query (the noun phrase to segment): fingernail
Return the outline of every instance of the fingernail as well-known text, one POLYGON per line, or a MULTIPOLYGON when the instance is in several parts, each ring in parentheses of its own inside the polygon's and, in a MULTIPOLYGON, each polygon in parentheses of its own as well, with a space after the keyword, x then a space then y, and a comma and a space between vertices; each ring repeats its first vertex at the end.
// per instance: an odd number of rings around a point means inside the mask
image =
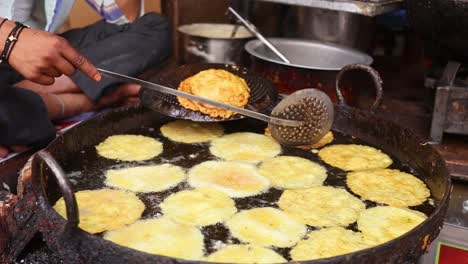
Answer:
POLYGON ((95 81, 99 82, 100 81, 102 77, 101 77, 100 73, 96 73, 93 78, 95 81))

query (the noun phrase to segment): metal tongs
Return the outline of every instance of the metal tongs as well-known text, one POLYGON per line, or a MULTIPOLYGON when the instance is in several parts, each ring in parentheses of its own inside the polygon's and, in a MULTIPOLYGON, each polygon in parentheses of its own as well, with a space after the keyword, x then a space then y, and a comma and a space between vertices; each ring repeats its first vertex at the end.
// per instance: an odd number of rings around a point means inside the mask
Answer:
POLYGON ((235 112, 243 115, 276 125, 282 126, 295 127, 299 127, 303 125, 303 122, 299 121, 280 118, 270 116, 253 111, 218 102, 174 89, 158 84, 153 83, 139 79, 102 69, 97 69, 101 74, 121 81, 135 83, 140 85, 143 87, 163 93, 181 97, 187 99, 210 105, 235 112))
MULTIPOLYGON (((232 13, 244 26, 261 41, 271 50, 284 62, 289 64, 290 62, 277 48, 262 35, 256 27, 255 25, 245 19, 237 12, 231 7, 230 8, 229 6, 228 11, 232 13)), ((235 31, 233 33, 234 35, 237 31, 237 27, 235 27, 235 31)))

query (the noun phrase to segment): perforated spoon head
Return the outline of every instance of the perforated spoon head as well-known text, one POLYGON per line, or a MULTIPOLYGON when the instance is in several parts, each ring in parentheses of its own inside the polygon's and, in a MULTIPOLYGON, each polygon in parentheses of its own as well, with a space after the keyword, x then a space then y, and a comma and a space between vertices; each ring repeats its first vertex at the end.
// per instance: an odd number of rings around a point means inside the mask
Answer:
POLYGON ((279 103, 273 110, 271 114, 272 116, 286 119, 303 121, 303 125, 299 127, 292 127, 277 125, 269 123, 269 127, 273 138, 283 145, 293 146, 308 145, 316 143, 321 139, 330 131, 334 118, 334 107, 332 102, 328 95, 321 91, 316 89, 305 89, 296 92, 288 96, 279 103))

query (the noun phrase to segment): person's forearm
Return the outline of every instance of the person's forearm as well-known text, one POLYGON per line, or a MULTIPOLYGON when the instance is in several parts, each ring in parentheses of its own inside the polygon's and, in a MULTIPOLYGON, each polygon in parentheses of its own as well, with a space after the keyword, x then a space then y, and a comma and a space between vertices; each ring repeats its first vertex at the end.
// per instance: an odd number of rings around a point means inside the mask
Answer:
POLYGON ((140 15, 141 11, 141 0, 116 0, 116 2, 119 7, 125 15, 130 21, 131 22, 135 21, 140 15))

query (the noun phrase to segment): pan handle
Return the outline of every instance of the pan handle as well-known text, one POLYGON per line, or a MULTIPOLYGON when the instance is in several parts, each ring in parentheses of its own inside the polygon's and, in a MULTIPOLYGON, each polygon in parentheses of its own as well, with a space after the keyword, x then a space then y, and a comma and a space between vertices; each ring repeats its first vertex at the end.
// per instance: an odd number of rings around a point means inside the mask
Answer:
POLYGON ((373 81, 375 85, 376 93, 376 97, 374 102, 371 107, 371 111, 375 111, 380 105, 382 101, 383 91, 383 82, 378 72, 373 68, 367 65, 361 64, 351 64, 343 67, 337 75, 335 87, 338 98, 341 105, 347 105, 346 103, 340 87, 340 83, 343 76, 346 72, 354 70, 361 70, 367 72, 371 76, 373 81))
POLYGON ((66 228, 77 228, 79 224, 79 213, 76 198, 73 191, 70 183, 67 178, 65 173, 54 157, 49 153, 41 149, 37 154, 47 165, 51 170, 59 186, 61 193, 64 198, 66 209, 67 221, 66 228))

